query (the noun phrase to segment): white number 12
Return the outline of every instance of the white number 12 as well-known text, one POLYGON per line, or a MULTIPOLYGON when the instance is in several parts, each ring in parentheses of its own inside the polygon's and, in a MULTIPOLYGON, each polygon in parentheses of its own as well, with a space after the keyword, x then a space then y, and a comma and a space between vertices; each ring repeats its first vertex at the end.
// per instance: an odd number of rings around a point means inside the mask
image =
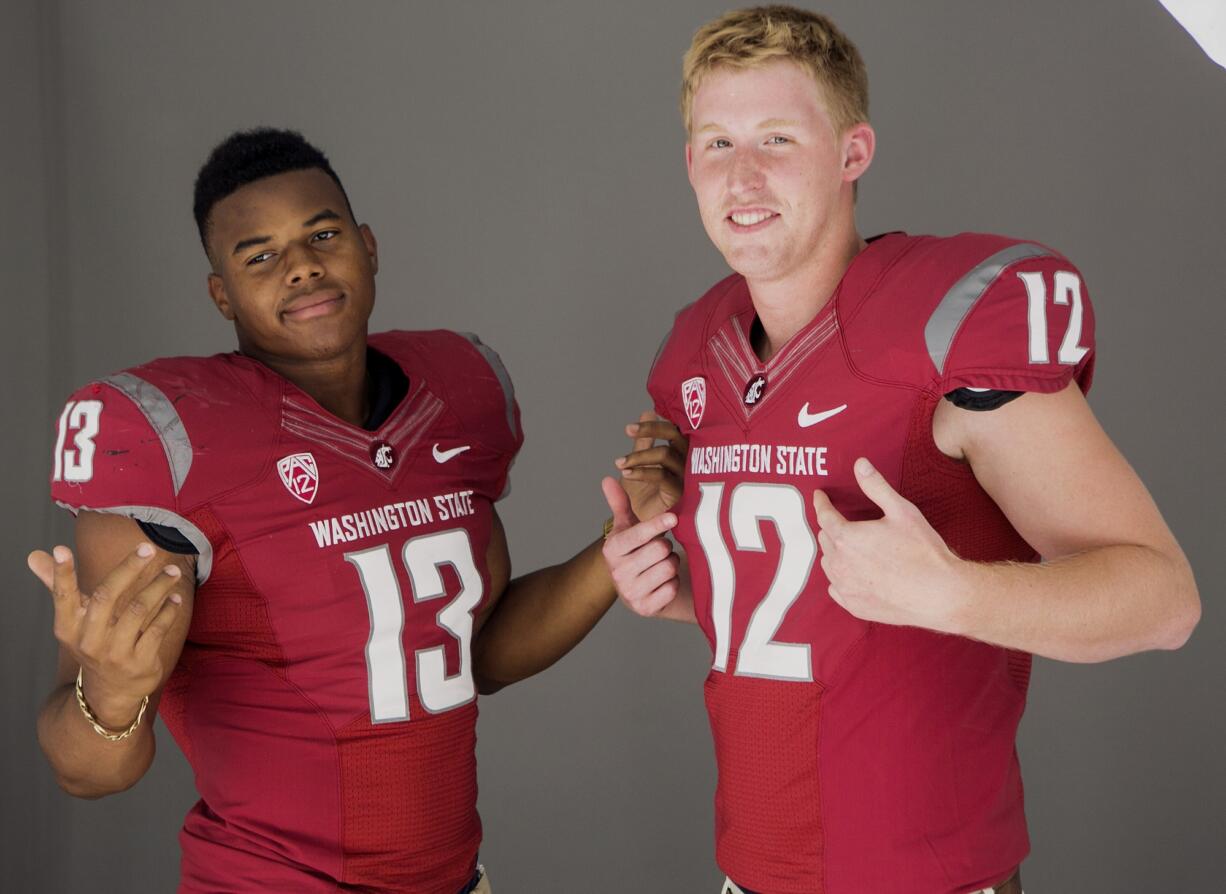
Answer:
MULTIPOLYGON (((1058 351, 1058 363, 1068 365, 1076 365, 1085 355, 1089 349, 1079 345, 1083 324, 1083 302, 1080 276, 1070 271, 1057 271, 1054 276, 1053 289, 1053 303, 1059 305, 1072 305, 1067 328, 1058 351)), ((1029 361, 1034 364, 1050 363, 1048 341, 1047 310, 1047 292, 1043 274, 1039 272, 1022 272, 1017 274, 1024 284, 1027 291, 1028 303, 1029 361)))
MULTIPOLYGON (((760 552, 765 550, 761 524, 768 521, 776 528, 781 546, 776 573, 769 589, 752 614, 736 659, 736 675, 807 681, 813 679, 809 644, 777 642, 773 639, 788 612, 805 587, 817 552, 817 544, 806 522, 804 498, 796 488, 786 485, 742 483, 734 487, 729 504, 729 524, 737 550, 760 552)), ((733 560, 720 530, 724 483, 699 484, 701 496, 696 515, 697 533, 710 570, 712 595, 711 610, 716 643, 713 669, 726 672, 730 651, 732 612, 736 584, 733 560)))

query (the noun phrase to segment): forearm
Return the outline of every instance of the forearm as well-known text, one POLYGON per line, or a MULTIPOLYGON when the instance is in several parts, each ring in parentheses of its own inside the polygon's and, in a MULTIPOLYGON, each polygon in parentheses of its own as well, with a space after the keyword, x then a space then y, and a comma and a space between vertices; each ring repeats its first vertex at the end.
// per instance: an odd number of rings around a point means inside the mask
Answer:
POLYGON ((474 666, 481 692, 491 692, 548 668, 574 647, 596 624, 617 598, 597 540, 565 563, 541 569, 510 581, 499 603, 477 636, 474 645, 474 666))
MULTIPOLYGON (((69 794, 83 798, 97 798, 125 790, 135 784, 151 765, 155 752, 155 738, 152 731, 153 711, 152 706, 131 736, 120 741, 110 741, 97 734, 81 711, 75 697, 74 684, 70 682, 55 689, 45 702, 39 715, 37 727, 39 743, 61 787, 69 794)), ((139 706, 133 706, 130 717, 134 719, 139 706)))
POLYGON ((1182 554, 1136 545, 1105 546, 1036 565, 965 563, 959 576, 963 606, 950 632, 1060 660, 1087 663, 1103 661, 1151 649, 1174 649, 1184 644, 1200 616, 1199 599, 1191 570, 1182 554))

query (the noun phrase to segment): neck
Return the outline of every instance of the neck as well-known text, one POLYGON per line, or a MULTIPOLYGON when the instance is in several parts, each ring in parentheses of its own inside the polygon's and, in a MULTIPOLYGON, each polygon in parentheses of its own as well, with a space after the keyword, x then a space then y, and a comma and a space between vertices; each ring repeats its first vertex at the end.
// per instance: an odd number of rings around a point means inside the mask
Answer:
POLYGON ((760 359, 765 362, 775 355, 784 344, 815 318, 828 303, 852 260, 867 245, 855 228, 854 219, 849 218, 848 225, 825 239, 806 264, 782 277, 769 279, 746 279, 762 334, 753 346, 760 359))
POLYGON ((356 426, 361 426, 369 415, 370 405, 366 357, 366 341, 363 337, 337 355, 322 359, 303 359, 269 355, 240 341, 240 352, 260 362, 291 382, 317 402, 323 409, 342 420, 356 426))

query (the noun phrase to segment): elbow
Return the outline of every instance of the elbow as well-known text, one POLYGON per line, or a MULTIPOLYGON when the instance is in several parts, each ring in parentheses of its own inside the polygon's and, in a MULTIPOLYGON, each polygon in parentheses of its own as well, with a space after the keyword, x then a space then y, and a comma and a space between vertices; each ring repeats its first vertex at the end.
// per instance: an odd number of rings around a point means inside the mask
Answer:
POLYGON ((478 694, 484 696, 491 695, 498 692, 508 684, 495 681, 478 675, 475 679, 476 687, 478 694))
POLYGON ((84 800, 96 800, 128 790, 138 781, 139 777, 128 780, 113 779, 103 780, 91 780, 76 778, 56 773, 56 782, 60 789, 72 797, 84 800))
POLYGON ((102 766, 99 762, 63 754, 40 740, 44 754, 59 788, 72 797, 87 800, 96 800, 131 789, 145 774, 152 763, 154 750, 151 746, 148 751, 118 765, 102 766))
POLYGON ((507 674, 499 672, 490 656, 483 643, 477 643, 474 649, 473 678, 476 690, 479 695, 492 695, 511 683, 516 682, 516 679, 503 679, 507 674))
POLYGON ((1201 603, 1198 590, 1192 570, 1185 557, 1181 555, 1176 558, 1177 567, 1172 587, 1177 596, 1171 600, 1172 608, 1167 619, 1158 648, 1166 650, 1175 650, 1183 647, 1188 641, 1201 618, 1201 603))

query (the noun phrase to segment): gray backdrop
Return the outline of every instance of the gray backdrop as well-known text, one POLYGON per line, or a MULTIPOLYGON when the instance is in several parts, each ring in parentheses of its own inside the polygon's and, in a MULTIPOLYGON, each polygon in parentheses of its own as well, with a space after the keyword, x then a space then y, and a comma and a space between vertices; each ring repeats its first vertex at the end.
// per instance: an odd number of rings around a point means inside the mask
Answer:
MULTIPOLYGON (((729 0, 492 3, 110 2, 7 0, 0 29, 4 391, 3 671, 1 888, 25 892, 172 891, 180 818, 194 798, 189 770, 166 734, 154 770, 131 792, 91 804, 57 790, 34 742, 34 716, 53 674, 49 600, 24 569, 24 553, 67 536, 68 525, 45 497, 53 417, 74 383, 156 356, 229 349, 233 336, 205 296, 206 265, 190 219, 190 182, 209 148, 232 129, 264 123, 297 127, 326 149, 383 248, 375 326, 473 329, 499 350, 517 382, 527 439, 503 512, 518 570, 565 558, 596 534, 605 513, 597 482, 623 447, 620 425, 646 406, 645 371, 672 314, 725 272, 701 228, 684 175, 676 96, 680 57, 694 28, 730 5, 729 0)), ((1008 3, 831 0, 825 7, 858 42, 869 65, 880 151, 859 193, 862 232, 990 230, 1044 241, 1066 251, 1084 271, 1100 317, 1095 411, 1153 491, 1198 571, 1206 618, 1185 650, 1081 667, 1039 661, 1020 742, 1035 853, 1024 868, 1030 892, 1206 891, 1221 878, 1224 626, 1216 602, 1222 581, 1222 210, 1226 202, 1226 79, 1155 0, 1008 3)), ((482 702, 479 751, 486 860, 499 892, 715 891, 712 839, 713 759, 699 690, 709 653, 694 628, 636 619, 617 607, 586 643, 551 672, 482 702)))

